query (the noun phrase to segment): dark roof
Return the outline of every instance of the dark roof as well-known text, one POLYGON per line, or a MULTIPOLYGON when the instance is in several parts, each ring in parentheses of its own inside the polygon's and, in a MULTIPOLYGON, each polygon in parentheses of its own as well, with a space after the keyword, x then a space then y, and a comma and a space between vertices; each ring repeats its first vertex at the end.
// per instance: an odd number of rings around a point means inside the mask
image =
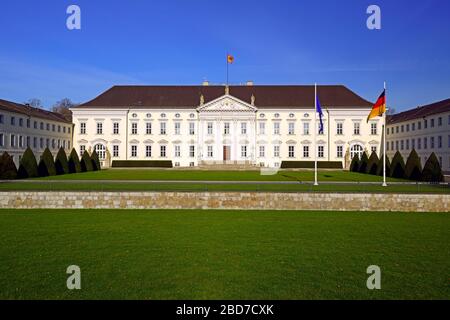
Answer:
POLYGON ((393 115, 387 117, 387 123, 390 124, 407 121, 427 117, 433 115, 450 111, 450 98, 442 101, 419 107, 403 112, 393 115))
POLYGON ((42 109, 33 107, 26 105, 20 104, 5 100, 0 99, 0 110, 3 110, 22 114, 26 116, 60 122, 70 123, 72 122, 65 119, 63 115, 42 109))
MULTIPOLYGON (((92 107, 107 107, 160 108, 192 108, 200 105, 200 95, 204 96, 205 104, 225 95, 225 86, 114 86, 94 99, 77 107, 79 108, 92 107)), ((314 105, 314 86, 287 85, 283 86, 230 86, 230 95, 250 104, 252 95, 255 95, 255 106, 259 108, 284 107, 310 107, 314 105)), ((344 86, 338 85, 318 86, 318 92, 322 106, 327 107, 366 107, 371 108, 373 104, 359 96, 344 86)))

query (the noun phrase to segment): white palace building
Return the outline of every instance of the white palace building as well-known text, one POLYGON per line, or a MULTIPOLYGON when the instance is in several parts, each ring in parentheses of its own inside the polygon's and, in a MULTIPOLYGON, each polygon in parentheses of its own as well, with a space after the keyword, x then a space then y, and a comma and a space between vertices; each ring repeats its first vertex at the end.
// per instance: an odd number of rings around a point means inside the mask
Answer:
POLYGON ((73 144, 79 153, 96 150, 104 166, 110 166, 113 160, 172 160, 174 167, 189 167, 230 164, 251 166, 278 167, 282 161, 314 161, 314 148, 319 161, 342 161, 344 167, 348 167, 352 157, 363 152, 381 151, 383 118, 377 118, 367 123, 366 119, 373 105, 344 86, 317 86, 318 94, 323 110, 324 133, 317 135, 314 144, 314 86, 257 86, 250 82, 245 85, 233 86, 215 86, 205 83, 200 86, 114 86, 93 100, 73 108, 74 137, 73 144))

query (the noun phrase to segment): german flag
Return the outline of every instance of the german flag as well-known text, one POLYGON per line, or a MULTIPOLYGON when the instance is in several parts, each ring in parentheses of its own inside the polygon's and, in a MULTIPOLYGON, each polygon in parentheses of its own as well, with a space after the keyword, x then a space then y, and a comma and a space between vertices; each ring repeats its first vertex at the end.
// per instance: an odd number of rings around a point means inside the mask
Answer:
POLYGON ((379 97, 377 101, 373 107, 367 119, 367 121, 368 123, 370 119, 377 117, 377 116, 382 117, 383 115, 386 111, 386 100, 385 91, 384 89, 382 93, 379 97))
POLYGON ((234 57, 232 55, 228 54, 227 55, 227 60, 228 64, 233 64, 234 60, 234 57))

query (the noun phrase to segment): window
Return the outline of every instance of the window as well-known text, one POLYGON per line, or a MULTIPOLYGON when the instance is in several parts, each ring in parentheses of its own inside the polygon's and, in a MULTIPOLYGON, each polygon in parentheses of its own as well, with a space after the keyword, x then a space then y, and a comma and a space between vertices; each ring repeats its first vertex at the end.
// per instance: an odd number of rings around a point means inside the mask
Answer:
POLYGON ((14 134, 12 134, 11 137, 10 141, 10 145, 11 147, 15 147, 15 142, 16 138, 14 134))
POLYGON ((30 123, 31 123, 30 119, 27 119, 26 124, 27 122, 27 128, 30 128, 30 123))
POLYGON ((259 134, 264 135, 265 133, 265 122, 259 122, 259 134))
POLYGON ((410 145, 409 141, 410 142, 408 138, 406 141, 406 150, 409 150, 410 145))
POLYGON ((224 124, 224 135, 226 135, 230 134, 230 123, 226 122, 224 124))
POLYGON ((435 119, 434 118, 430 120, 430 124, 431 128, 434 128, 435 124, 435 119))
POLYGON ((66 133, 66 127, 63 127, 63 133, 66 133))
POLYGON ((246 135, 247 133, 247 124, 246 122, 242 122, 241 125, 241 133, 242 135, 246 135))
POLYGON ((119 145, 113 145, 113 157, 119 157, 119 145))
POLYGON ((52 139, 52 148, 55 149, 56 147, 56 143, 55 139, 52 139))
POLYGON ((137 135, 138 133, 138 123, 134 122, 131 125, 131 134, 133 135, 137 135))
POLYGON ((371 149, 371 155, 373 153, 377 153, 377 147, 376 146, 372 146, 371 149))
POLYGON ((207 125, 207 133, 208 135, 212 135, 213 133, 213 124, 212 122, 208 122, 207 125))
POLYGON ((52 124, 52 131, 55 132, 56 128, 55 124, 52 124))
POLYGON ((420 150, 422 146, 421 145, 421 140, 422 142, 421 138, 418 138, 417 142, 418 150, 420 150))
POLYGON ((146 145, 145 156, 148 158, 152 157, 152 146, 150 145, 146 145))
POLYGON ((450 135, 448 135, 448 146, 450 149, 450 135))
POLYGON ((324 146, 318 146, 318 158, 324 158, 324 146))
POLYGON ((428 141, 426 137, 424 139, 424 149, 427 149, 428 147, 428 142, 427 144, 428 141))
POLYGON ((175 145, 174 148, 174 156, 177 158, 181 157, 181 149, 180 145, 175 145))
POLYGON ((434 149, 435 145, 435 141, 434 137, 430 137, 430 148, 433 149, 434 149))
POLYGON ((403 134, 404 130, 404 125, 401 125, 401 131, 403 134))
MULTIPOLYGON (((48 137, 46 140, 46 147, 49 148, 50 146, 50 140, 48 137)), ((80 152, 80 157, 82 155, 80 152)))
POLYGON ((288 134, 290 135, 294 135, 295 133, 295 124, 294 122, 290 122, 288 125, 288 134))
POLYGON ((82 156, 86 149, 85 145, 80 145, 80 158, 82 156))
POLYGON ((412 123, 411 126, 412 131, 415 131, 415 123, 412 123))
POLYGON ((427 129, 428 127, 428 121, 426 118, 424 121, 424 129, 427 129))
POLYGON ((209 145, 207 147, 207 155, 209 158, 213 158, 213 146, 209 145))
POLYGON ((179 122, 175 122, 174 125, 174 129, 175 135, 180 135, 181 133, 181 123, 179 122))
POLYGON ((377 123, 371 123, 371 135, 377 135, 377 123))
POLYGON ((191 135, 195 135, 195 124, 194 122, 190 122, 189 125, 189 134, 191 135))
POLYGON ((438 126, 442 126, 442 117, 439 117, 438 120, 438 126))
POLYGON ((12 116, 10 119, 10 123, 13 127, 15 124, 15 117, 12 116))
POLYGON ((57 128, 58 132, 61 132, 61 127, 62 126, 58 125, 58 130, 57 128))
POLYGON ((151 135, 152 133, 152 123, 150 122, 146 122, 146 133, 147 135, 151 135))
POLYGON ((94 146, 94 149, 98 156, 99 160, 104 160, 106 155, 106 147, 102 144, 98 144, 94 146))
POLYGON ((280 135, 280 123, 278 122, 274 122, 274 135, 280 135))
POLYGON ((119 124, 118 122, 114 122, 113 125, 113 133, 114 135, 118 135, 119 133, 119 124))
POLYGON ((40 122, 40 130, 44 130, 44 123, 42 122, 40 122))
POLYGON ((404 150, 404 140, 401 140, 400 144, 401 142, 401 150, 404 150))
POLYGON ((295 146, 291 145, 289 146, 288 147, 288 157, 291 158, 295 158, 295 146))
POLYGON ((355 156, 356 154, 361 160, 361 157, 363 153, 363 146, 359 145, 360 144, 356 144, 351 147, 350 152, 351 159, 353 159, 355 156))
POLYGON ((396 150, 398 151, 400 149, 399 146, 399 141, 396 141, 396 150))
POLYGON ((410 130, 410 126, 408 123, 406 126, 406 132, 409 132, 410 130))
POLYGON ((131 157, 137 157, 137 145, 132 145, 131 148, 131 157))
POLYGON ((259 156, 260 158, 264 158, 265 156, 265 146, 259 146, 259 156))
POLYGON ((355 122, 354 125, 354 133, 352 134, 356 135, 360 135, 360 124, 359 122, 355 122))
POLYGON ((419 130, 421 130, 422 123, 420 121, 417 123, 418 129, 419 130))
MULTIPOLYGON (((80 123, 80 134, 84 135, 85 133, 86 135, 86 124, 87 123, 84 122, 80 123)), ((41 122, 41 128, 42 126, 43 122, 42 124, 41 122)))
POLYGON ((3 147, 4 145, 4 134, 2 133, 0 133, 0 147, 3 147))
POLYGON ((337 158, 343 158, 343 146, 337 146, 337 158))
POLYGON ((280 147, 279 145, 275 145, 274 148, 274 157, 280 157, 280 147))
POLYGON ((399 126, 396 126, 396 133, 399 133, 399 126))
POLYGON ((246 145, 242 145, 241 148, 241 158, 247 158, 247 147, 246 145))
POLYGON ((303 146, 303 157, 305 158, 309 158, 309 146, 303 146))
POLYGON ((166 122, 161 122, 160 125, 160 134, 162 135, 166 135, 166 122))
POLYGON ((192 158, 196 157, 195 156, 195 147, 194 145, 190 145, 189 148, 189 156, 192 158))
POLYGON ((411 139, 411 149, 415 149, 415 139, 411 139))
POLYGON ((339 135, 343 135, 343 123, 337 123, 337 129, 336 134, 339 135))
POLYGON ((103 123, 99 122, 97 124, 97 135, 102 135, 103 133, 103 123))
POLYGON ((30 147, 31 147, 31 139, 28 135, 26 139, 26 144, 27 148, 30 147))
POLYGON ((43 149, 44 147, 44 139, 42 138, 40 138, 40 148, 43 149))
POLYGON ((442 136, 438 136, 438 148, 441 149, 442 147, 442 136))
POLYGON ((160 156, 161 158, 165 158, 166 156, 166 147, 165 145, 161 145, 160 148, 160 156))
POLYGON ((0 124, 3 124, 4 122, 4 115, 2 114, 0 114, 0 124))
POLYGON ((22 127, 23 127, 23 118, 19 118, 19 126, 22 127))
POLYGON ((305 135, 309 135, 309 124, 308 122, 304 122, 303 125, 303 134, 305 135))

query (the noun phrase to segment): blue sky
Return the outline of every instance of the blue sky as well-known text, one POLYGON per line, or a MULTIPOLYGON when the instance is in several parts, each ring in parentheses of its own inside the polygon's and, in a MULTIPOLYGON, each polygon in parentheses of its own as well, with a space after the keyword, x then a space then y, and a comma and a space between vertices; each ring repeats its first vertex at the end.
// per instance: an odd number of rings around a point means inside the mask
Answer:
POLYGON ((86 102, 114 84, 200 84, 205 78, 214 83, 223 83, 226 79, 225 55, 228 50, 236 59, 230 70, 230 82, 237 83, 253 80, 258 84, 344 84, 368 100, 375 101, 382 89, 384 79, 388 85, 388 104, 398 111, 450 97, 450 0, 395 1, 335 0, 280 0, 276 1, 252 0, 115 0, 25 1, 2 1, 0 25, 0 98, 22 102, 34 97, 41 99, 47 108, 66 96, 76 102, 86 102), (82 30, 69 31, 66 27, 66 9, 72 3, 81 7, 82 30), (382 29, 378 31, 368 30, 366 8, 372 4, 380 5, 382 15, 382 29))

